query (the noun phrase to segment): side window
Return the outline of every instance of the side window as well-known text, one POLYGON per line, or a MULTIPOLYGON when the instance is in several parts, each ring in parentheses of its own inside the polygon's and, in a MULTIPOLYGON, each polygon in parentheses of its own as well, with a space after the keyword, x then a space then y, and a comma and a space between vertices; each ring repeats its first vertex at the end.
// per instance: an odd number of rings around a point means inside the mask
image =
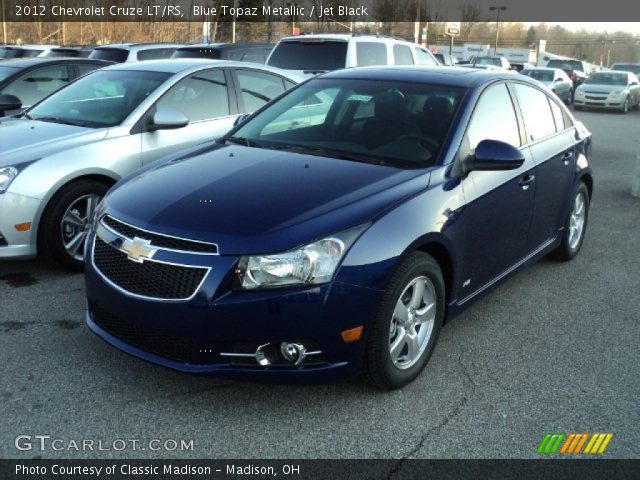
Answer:
POLYGON ((562 110, 559 105, 555 102, 549 98, 548 98, 551 108, 552 113, 554 120, 557 133, 564 130, 568 127, 565 122, 565 117, 563 114, 562 110))
POLYGON ((356 44, 357 66, 386 65, 387 63, 387 51, 386 44, 379 42, 369 42, 357 41, 356 44))
POLYGON ((395 65, 411 65, 414 63, 410 48, 409 46, 398 44, 393 46, 394 61, 395 65))
POLYGON ((30 106, 57 90, 69 82, 69 75, 66 65, 58 65, 32 70, 21 76, 4 89, 2 93, 14 95, 22 101, 23 106, 30 106))
POLYGON ((84 64, 80 64, 76 65, 78 69, 78 76, 82 76, 92 71, 103 67, 100 65, 82 63, 84 64))
POLYGON ((419 48, 415 48, 415 51, 418 65, 437 66, 438 63, 433 56, 424 50, 419 48))
POLYGON ((182 111, 188 118, 191 123, 230 115, 228 89, 222 69, 217 69, 197 73, 179 82, 168 91, 157 103, 157 108, 172 108, 182 111))
POLYGON ((467 137, 470 149, 474 150, 479 143, 484 140, 498 140, 519 147, 521 143, 517 119, 510 95, 505 84, 489 87, 482 95, 476 106, 473 116, 467 131, 467 137))
POLYGON ((516 83, 514 86, 519 102, 527 133, 528 141, 535 141, 556 132, 553 115, 546 94, 532 87, 516 83))
POLYGON ((253 112, 276 97, 283 93, 285 89, 283 80, 279 76, 267 73, 249 70, 238 69, 236 72, 238 81, 240 88, 240 95, 243 101, 245 112, 253 112))

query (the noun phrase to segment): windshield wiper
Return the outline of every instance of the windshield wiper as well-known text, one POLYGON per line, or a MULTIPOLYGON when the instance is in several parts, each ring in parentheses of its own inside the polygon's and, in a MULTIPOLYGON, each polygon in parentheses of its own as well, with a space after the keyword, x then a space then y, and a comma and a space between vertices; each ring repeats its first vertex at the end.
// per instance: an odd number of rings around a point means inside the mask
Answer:
POLYGON ((242 137, 232 136, 228 136, 230 137, 224 137, 224 141, 227 142, 243 145, 249 147, 255 147, 256 143, 246 138, 242 137))
POLYGON ((265 146, 265 148, 284 151, 300 152, 318 156, 322 156, 339 159, 379 165, 386 165, 387 163, 380 159, 364 155, 360 155, 342 151, 313 146, 303 145, 279 145, 274 147, 265 146))
POLYGON ((84 127, 88 126, 87 122, 71 120, 60 117, 52 116, 42 116, 40 117, 29 117, 30 119, 40 121, 47 122, 64 124, 68 125, 84 127))

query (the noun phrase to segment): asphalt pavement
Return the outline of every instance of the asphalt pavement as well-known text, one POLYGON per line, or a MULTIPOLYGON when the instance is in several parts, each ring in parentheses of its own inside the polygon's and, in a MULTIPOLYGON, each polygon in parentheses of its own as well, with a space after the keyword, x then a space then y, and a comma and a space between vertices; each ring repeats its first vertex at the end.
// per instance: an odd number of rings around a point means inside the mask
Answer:
MULTIPOLYGON (((604 455, 609 458, 640 458, 640 374, 640 200, 630 196, 631 177, 640 147, 640 111, 626 115, 598 112, 575 112, 594 134, 593 161, 595 189, 587 235, 581 254, 570 264, 545 259, 528 268, 446 325, 428 367, 414 383, 394 393, 379 392, 356 380, 317 386, 275 385, 223 381, 177 373, 131 357, 99 340, 83 323, 84 297, 82 276, 65 273, 39 260, 0 263, 0 458, 8 458, 378 458, 535 458, 537 446, 547 432, 612 432, 614 436, 604 455), (30 435, 32 450, 18 450, 14 444, 18 435, 30 435), (139 440, 138 450, 121 450, 118 440, 139 440), (35 435, 50 435, 43 452, 35 435), (94 450, 81 449, 82 440, 94 440, 94 450), (192 449, 172 448, 183 439, 192 449), (48 442, 58 438, 55 451, 48 442), (171 451, 150 449, 163 445, 171 451)), ((30 440, 24 436, 18 443, 26 449, 30 440)))

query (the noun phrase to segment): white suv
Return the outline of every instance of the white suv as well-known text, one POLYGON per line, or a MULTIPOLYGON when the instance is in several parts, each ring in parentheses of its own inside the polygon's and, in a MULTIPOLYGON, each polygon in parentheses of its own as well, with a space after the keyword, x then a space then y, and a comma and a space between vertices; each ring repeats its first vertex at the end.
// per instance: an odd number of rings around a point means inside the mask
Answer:
POLYGON ((426 49, 417 44, 389 37, 373 35, 345 34, 318 34, 289 37, 281 39, 269 56, 266 63, 270 66, 288 70, 294 70, 309 74, 315 74, 338 69, 360 66, 387 65, 416 65, 439 66, 438 60, 426 49))

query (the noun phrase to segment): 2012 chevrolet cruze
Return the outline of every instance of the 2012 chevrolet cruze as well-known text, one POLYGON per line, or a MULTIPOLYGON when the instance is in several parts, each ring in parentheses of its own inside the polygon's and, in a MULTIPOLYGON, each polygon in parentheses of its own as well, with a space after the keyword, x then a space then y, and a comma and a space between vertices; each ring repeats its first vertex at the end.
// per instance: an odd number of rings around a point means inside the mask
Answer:
POLYGON ((578 254, 584 238, 593 183, 589 162, 591 135, 544 86, 526 77, 467 69, 396 67, 344 70, 313 78, 255 113, 212 146, 192 149, 135 173, 114 187, 99 208, 87 245, 86 285, 89 327, 107 342, 140 358, 182 371, 223 377, 315 382, 353 375, 361 371, 375 384, 384 388, 399 388, 414 379, 428 362, 444 319, 457 313, 524 266, 549 253, 567 261, 578 254))

